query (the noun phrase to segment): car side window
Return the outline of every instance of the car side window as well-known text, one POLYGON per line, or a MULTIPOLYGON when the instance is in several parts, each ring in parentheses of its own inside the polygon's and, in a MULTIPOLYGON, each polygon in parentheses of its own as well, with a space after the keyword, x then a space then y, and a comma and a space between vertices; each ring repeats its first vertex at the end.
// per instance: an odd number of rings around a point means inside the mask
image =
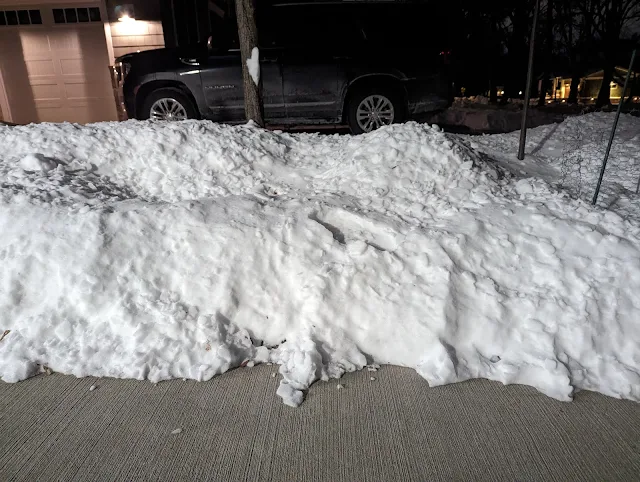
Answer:
POLYGON ((238 31, 235 17, 223 18, 212 16, 211 19, 211 29, 210 33, 211 39, 211 47, 214 49, 238 49, 239 47, 238 31))
POLYGON ((413 49, 438 50, 446 41, 448 26, 444 17, 434 5, 411 4, 384 5, 369 5, 367 9, 363 9, 362 14, 358 16, 368 44, 374 48, 401 49, 413 49))
POLYGON ((347 7, 338 5, 307 5, 305 6, 284 6, 271 8, 268 13, 264 12, 258 27, 261 43, 264 47, 275 47, 320 50, 352 47, 363 42, 362 33, 347 7))

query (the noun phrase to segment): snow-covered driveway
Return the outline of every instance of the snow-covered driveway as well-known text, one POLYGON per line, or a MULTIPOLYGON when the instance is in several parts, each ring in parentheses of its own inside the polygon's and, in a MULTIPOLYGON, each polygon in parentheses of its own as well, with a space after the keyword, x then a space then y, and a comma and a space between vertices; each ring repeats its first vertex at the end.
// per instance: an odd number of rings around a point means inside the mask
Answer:
POLYGON ((49 124, 0 128, 0 331, 11 330, 0 343, 0 377, 9 383, 27 378, 44 365, 65 374, 162 379, 182 377, 203 380, 245 363, 277 362, 283 377, 278 393, 290 405, 298 405, 310 383, 383 362, 413 367, 433 386, 482 376, 505 383, 526 383, 559 400, 570 400, 574 389, 588 389, 623 398, 640 399, 640 224, 571 198, 536 177, 517 179, 484 160, 465 139, 414 123, 391 126, 364 136, 290 135, 265 131, 250 125, 233 127, 193 121, 168 124, 132 121, 89 125, 49 124))

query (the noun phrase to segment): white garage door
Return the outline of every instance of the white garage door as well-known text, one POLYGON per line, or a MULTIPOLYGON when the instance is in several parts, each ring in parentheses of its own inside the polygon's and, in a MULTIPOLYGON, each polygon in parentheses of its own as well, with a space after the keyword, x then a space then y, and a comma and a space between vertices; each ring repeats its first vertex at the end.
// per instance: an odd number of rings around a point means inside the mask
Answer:
POLYGON ((5 7, 4 2, 0 4, 0 69, 13 123, 65 121, 83 123, 117 119, 115 104, 108 68, 109 64, 102 17, 97 3, 77 4, 72 7, 61 5, 5 7))

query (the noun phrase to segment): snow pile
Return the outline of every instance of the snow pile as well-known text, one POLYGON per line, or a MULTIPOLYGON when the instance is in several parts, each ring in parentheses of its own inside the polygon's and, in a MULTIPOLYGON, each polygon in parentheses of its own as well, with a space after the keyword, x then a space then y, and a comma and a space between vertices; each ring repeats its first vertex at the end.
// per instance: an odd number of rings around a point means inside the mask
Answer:
POLYGON ((246 61, 249 73, 255 85, 257 86, 259 85, 260 73, 259 50, 258 47, 254 47, 251 53, 251 57, 246 61))
MULTIPOLYGON (((614 120, 616 114, 600 112, 566 118, 565 122, 530 129, 527 134, 526 157, 523 163, 515 158, 519 139, 519 132, 473 138, 473 146, 502 161, 504 166, 519 174, 539 176, 576 196, 591 201, 594 192, 614 120)), ((623 216, 640 221, 640 199, 635 193, 640 175, 640 118, 622 113, 616 132, 599 197, 599 205, 614 210, 623 216)))
POLYGON ((131 121, 84 126, 48 124, 0 128, 0 143, 11 148, 0 156, 0 330, 12 330, 0 343, 0 376, 10 383, 31 376, 41 363, 60 373, 160 380, 179 377, 206 380, 235 366, 269 361, 279 364, 283 379, 277 392, 286 404, 299 405, 309 384, 380 362, 414 367, 432 386, 481 376, 506 383, 526 383, 559 400, 569 400, 577 387, 637 400, 640 396, 640 330, 636 321, 640 302, 640 227, 609 211, 592 209, 534 178, 516 181, 485 161, 463 141, 431 127, 414 124, 394 125, 363 136, 290 135, 267 132, 250 125, 233 127, 193 121, 169 124, 131 121), (54 161, 56 169, 32 170, 33 158, 54 161))
POLYGON ((466 107, 470 105, 476 104, 487 105, 489 104, 489 98, 483 95, 475 95, 477 96, 459 97, 455 97, 453 102, 454 106, 459 107, 466 107))

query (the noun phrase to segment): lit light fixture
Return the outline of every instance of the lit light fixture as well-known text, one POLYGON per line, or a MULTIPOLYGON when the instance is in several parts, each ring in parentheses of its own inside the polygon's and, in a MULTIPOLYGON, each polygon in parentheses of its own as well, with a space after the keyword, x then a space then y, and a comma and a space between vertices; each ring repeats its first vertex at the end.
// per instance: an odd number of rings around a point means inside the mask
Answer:
POLYGON ((118 21, 124 22, 128 22, 135 21, 135 17, 134 8, 133 4, 124 4, 122 5, 117 5, 115 8, 115 13, 118 21))
POLYGON ((522 95, 523 93, 523 91, 519 91, 519 95, 522 95))

